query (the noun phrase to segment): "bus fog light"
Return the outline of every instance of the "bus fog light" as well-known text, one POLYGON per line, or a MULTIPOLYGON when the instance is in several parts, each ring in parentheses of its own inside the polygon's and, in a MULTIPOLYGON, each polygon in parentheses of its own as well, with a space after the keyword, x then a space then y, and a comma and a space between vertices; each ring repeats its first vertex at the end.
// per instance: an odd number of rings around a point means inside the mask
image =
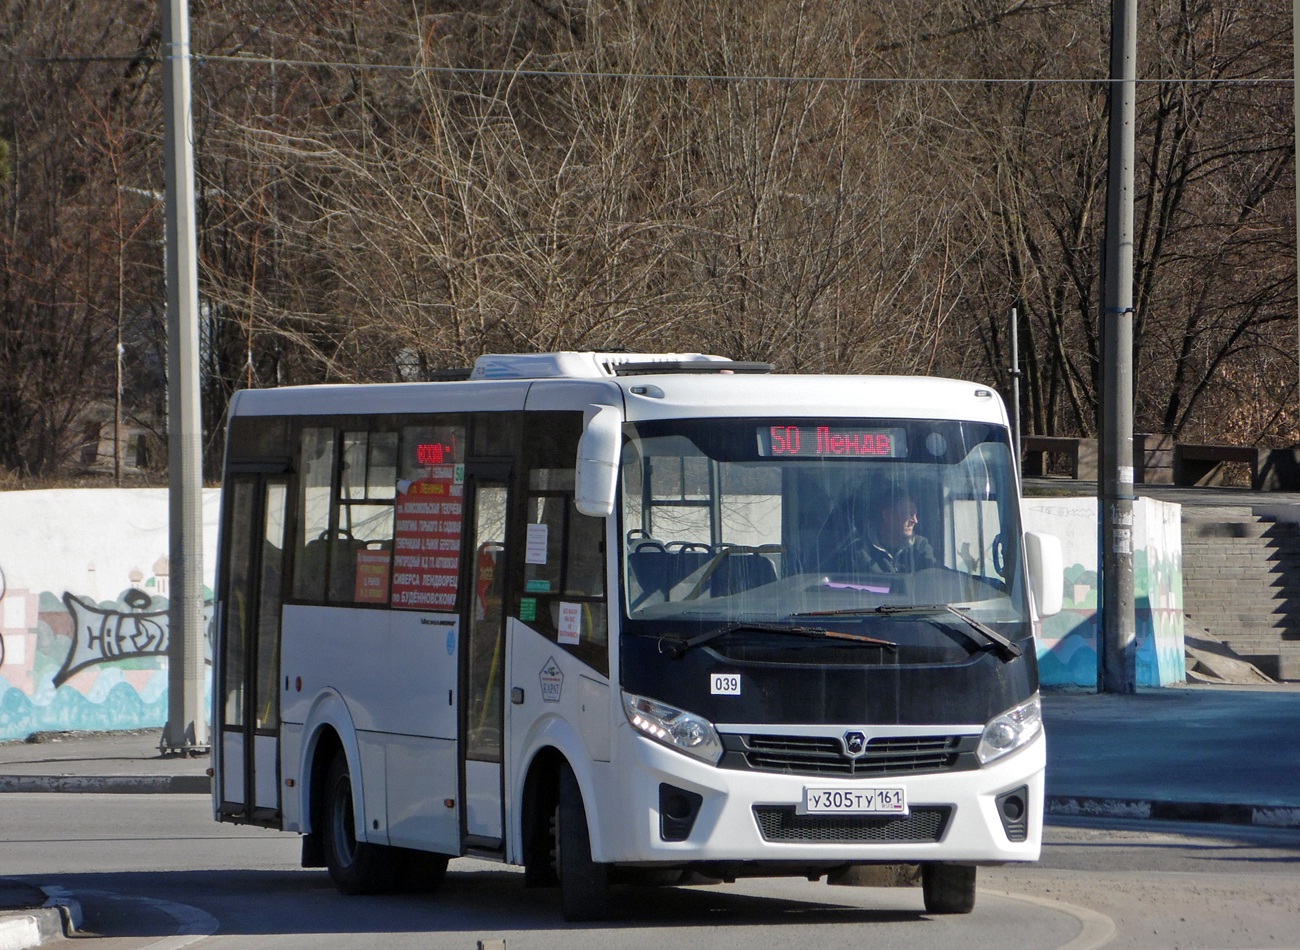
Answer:
POLYGON ((711 723, 703 718, 644 697, 623 693, 624 705, 629 722, 643 734, 670 747, 710 763, 717 763, 722 753, 721 743, 711 723))
POLYGON ((977 752, 980 764, 987 764, 1028 744, 1042 731, 1041 705, 1039 698, 1036 694, 1024 703, 1005 712, 988 722, 983 731, 977 752))
POLYGON ((662 782, 659 787, 660 837, 665 841, 686 841, 689 837, 703 802, 703 796, 697 793, 679 788, 662 782))
POLYGON ((1028 810, 1029 791, 1028 786, 1022 786, 1000 795, 996 799, 999 818, 1009 841, 1022 842, 1028 839, 1028 810))

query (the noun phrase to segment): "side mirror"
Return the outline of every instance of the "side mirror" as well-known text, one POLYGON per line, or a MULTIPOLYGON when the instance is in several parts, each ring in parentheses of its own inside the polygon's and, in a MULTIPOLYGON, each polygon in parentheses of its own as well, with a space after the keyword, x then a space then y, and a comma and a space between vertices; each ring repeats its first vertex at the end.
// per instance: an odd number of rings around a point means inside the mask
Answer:
POLYGON ((1024 532, 1024 547, 1032 602, 1039 619, 1059 613, 1063 606, 1064 566, 1060 539, 1054 535, 1035 532, 1024 532))
POLYGON ((608 405, 590 406, 584 430, 579 442, 576 464, 575 504, 581 514, 596 517, 607 517, 613 513, 617 484, 622 437, 623 418, 619 409, 608 405))

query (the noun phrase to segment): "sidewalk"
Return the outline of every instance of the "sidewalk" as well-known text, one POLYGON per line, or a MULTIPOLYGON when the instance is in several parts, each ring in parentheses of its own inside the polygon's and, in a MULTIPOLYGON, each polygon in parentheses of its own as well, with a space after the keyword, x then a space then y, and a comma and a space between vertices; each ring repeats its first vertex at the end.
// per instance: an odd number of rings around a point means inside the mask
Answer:
POLYGON ((211 784, 206 772, 210 763, 206 753, 200 756, 160 755, 159 744, 162 733, 160 729, 95 734, 90 732, 38 734, 38 740, 0 742, 0 792, 208 793, 211 784))
POLYGON ((1172 820, 1300 828, 1300 746, 1293 738, 1300 723, 1300 683, 1260 686, 1192 685, 1141 690, 1133 696, 1081 692, 1047 692, 1043 701, 1048 743, 1047 816, 1070 816, 1172 820))
MULTIPOLYGON (((1047 691, 1042 698, 1048 738, 1046 821, 1054 818, 1171 820, 1300 829, 1300 746, 1293 737, 1300 724, 1300 683, 1253 687, 1202 685, 1143 690, 1134 695, 1102 695, 1081 691, 1047 691)), ((80 792, 209 794, 208 757, 160 756, 158 749, 161 730, 126 733, 84 733, 47 737, 47 742, 0 742, 0 792, 80 792)), ((58 934, 76 912, 44 905, 45 894, 19 881, 0 878, 0 950, 35 946, 43 935, 58 934)))

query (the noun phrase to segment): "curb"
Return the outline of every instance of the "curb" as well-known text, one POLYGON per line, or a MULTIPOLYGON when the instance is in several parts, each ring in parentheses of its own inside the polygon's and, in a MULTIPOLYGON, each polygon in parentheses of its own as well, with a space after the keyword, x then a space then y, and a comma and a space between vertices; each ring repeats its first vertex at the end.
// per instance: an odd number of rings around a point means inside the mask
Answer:
POLYGON ((0 914, 0 950, 27 950, 48 941, 75 936, 83 921, 81 906, 75 899, 64 897, 48 898, 44 906, 14 913, 0 914))
POLYGON ((189 794, 211 794, 211 779, 204 775, 90 776, 0 776, 0 792, 116 793, 189 794))
POLYGON ((1049 816, 1094 818, 1199 822, 1273 828, 1300 828, 1300 807, 1199 802, 1175 802, 1145 799, 1132 799, 1086 796, 1048 796, 1045 813, 1049 816))

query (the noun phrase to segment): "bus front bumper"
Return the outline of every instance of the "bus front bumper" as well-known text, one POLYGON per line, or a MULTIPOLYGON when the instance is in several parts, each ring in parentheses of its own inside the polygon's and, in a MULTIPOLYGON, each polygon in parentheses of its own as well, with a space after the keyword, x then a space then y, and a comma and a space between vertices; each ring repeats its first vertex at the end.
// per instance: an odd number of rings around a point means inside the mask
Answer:
POLYGON ((614 765, 605 775, 604 792, 618 797, 595 811, 605 819, 596 822, 593 856, 598 861, 633 864, 681 864, 704 862, 832 865, 836 864, 946 861, 989 864, 1037 860, 1041 847, 1046 742, 1042 733, 1022 748, 978 770, 849 779, 723 769, 656 743, 625 725, 616 730, 614 765), (839 793, 902 789, 907 814, 803 814, 807 789, 839 793))

